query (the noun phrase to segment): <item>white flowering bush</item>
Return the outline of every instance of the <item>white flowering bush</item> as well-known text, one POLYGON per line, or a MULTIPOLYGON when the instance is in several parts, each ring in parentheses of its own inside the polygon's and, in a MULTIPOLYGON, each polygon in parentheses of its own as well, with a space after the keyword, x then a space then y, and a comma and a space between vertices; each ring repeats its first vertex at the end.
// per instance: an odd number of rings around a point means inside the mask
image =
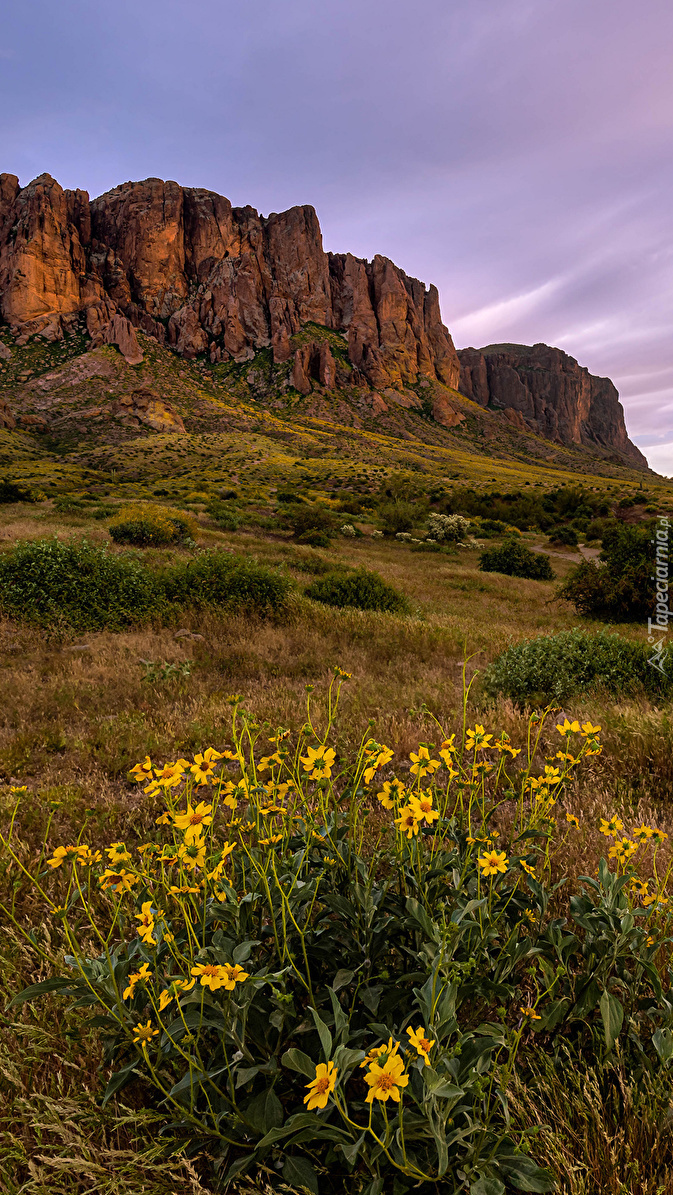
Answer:
POLYGON ((445 515, 433 512, 428 516, 427 529, 430 536, 435 540, 440 542, 459 541, 465 537, 470 527, 470 520, 458 514, 445 515))
POLYGON ((347 523, 340 528, 340 532, 342 536, 349 537, 356 537, 356 531, 353 525, 347 523))

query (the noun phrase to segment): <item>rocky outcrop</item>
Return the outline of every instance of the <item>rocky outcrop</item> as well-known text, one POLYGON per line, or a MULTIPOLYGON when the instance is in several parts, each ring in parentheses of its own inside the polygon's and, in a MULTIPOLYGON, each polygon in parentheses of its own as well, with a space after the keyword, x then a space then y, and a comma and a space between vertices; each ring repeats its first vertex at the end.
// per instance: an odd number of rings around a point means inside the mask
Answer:
POLYGON ((614 452, 637 467, 647 467, 646 459, 628 437, 617 390, 610 380, 592 375, 574 359, 559 349, 542 344, 531 346, 500 344, 479 349, 467 348, 458 351, 461 369, 459 391, 481 406, 503 410, 506 417, 513 424, 565 445, 584 445, 614 452))
POLYGON ((325 253, 315 209, 305 205, 263 218, 252 207, 234 208, 228 200, 212 192, 154 179, 124 184, 90 202, 85 191, 65 191, 47 174, 21 189, 15 176, 1 175, 0 180, 0 313, 19 335, 62 335, 63 318, 84 311, 93 343, 118 342, 116 316, 121 316, 189 358, 206 352, 212 361, 249 361, 259 349, 271 348, 275 363, 290 362, 302 393, 316 384, 328 390, 338 382, 337 368, 328 345, 307 354, 306 345, 294 350, 290 339, 310 323, 343 333, 347 340, 352 383, 399 389, 423 376, 455 387, 460 367, 451 337, 441 321, 437 290, 409 277, 384 256, 371 261, 325 253))
POLYGON ((128 319, 117 313, 112 318, 104 329, 103 334, 103 339, 105 343, 116 345, 126 360, 127 364, 134 365, 142 363, 143 357, 135 329, 128 319))

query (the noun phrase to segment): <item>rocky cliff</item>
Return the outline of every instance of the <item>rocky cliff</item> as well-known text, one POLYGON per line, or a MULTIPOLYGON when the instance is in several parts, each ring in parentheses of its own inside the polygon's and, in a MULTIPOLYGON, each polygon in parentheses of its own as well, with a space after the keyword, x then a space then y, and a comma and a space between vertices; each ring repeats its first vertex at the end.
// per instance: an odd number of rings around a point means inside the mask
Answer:
POLYGON ((478 349, 468 348, 457 351, 460 362, 459 391, 483 407, 501 409, 511 422, 565 445, 582 445, 615 451, 632 464, 647 467, 646 459, 628 437, 618 393, 610 379, 594 376, 563 351, 543 344, 533 345, 497 344, 478 349))
POLYGON ((125 183, 90 202, 87 192, 64 190, 46 173, 21 189, 15 175, 0 174, 0 319, 11 328, 18 346, 37 336, 55 342, 84 321, 93 347, 115 343, 130 366, 143 361, 137 328, 189 359, 206 357, 212 365, 249 362, 263 349, 275 366, 285 365, 284 385, 302 394, 348 388, 351 396, 369 391, 370 403, 380 412, 388 409, 379 391, 396 404, 429 412, 443 428, 468 430, 469 403, 462 410, 456 389, 490 413, 500 411, 513 428, 531 431, 567 446, 587 446, 643 467, 646 461, 628 438, 616 390, 609 380, 593 377, 562 351, 544 346, 496 345, 457 352, 441 320, 437 289, 410 277, 382 255, 366 262, 349 254, 325 253, 315 209, 305 205, 263 218, 252 207, 236 207, 217 193, 154 179, 125 183))
MULTIPOLYGON (((378 256, 371 261, 325 253, 315 210, 308 205, 263 218, 251 207, 233 208, 229 201, 215 193, 154 179, 124 184, 92 201, 84 191, 65 191, 47 174, 21 189, 15 176, 3 174, 0 178, 0 312, 20 336, 39 333, 58 338, 71 316, 85 311, 89 332, 97 343, 112 340, 132 356, 138 352, 126 320, 190 357, 206 352, 212 362, 250 360, 259 349, 272 348, 274 362, 285 362, 293 353, 289 338, 311 322, 344 334, 355 379, 375 387, 402 387, 424 376, 455 387, 460 367, 450 335, 441 322, 437 290, 409 277, 388 259, 378 256)), ((297 377, 313 376, 328 388, 336 382, 336 367, 319 344, 294 350, 297 377)))

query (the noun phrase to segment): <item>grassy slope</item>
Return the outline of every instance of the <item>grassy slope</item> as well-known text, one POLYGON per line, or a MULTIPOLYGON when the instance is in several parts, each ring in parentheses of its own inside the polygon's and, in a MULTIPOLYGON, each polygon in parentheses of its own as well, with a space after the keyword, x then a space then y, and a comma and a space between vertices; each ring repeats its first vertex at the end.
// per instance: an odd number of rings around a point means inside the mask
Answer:
MULTIPOLYGON (((126 779, 127 769, 148 752, 158 761, 227 741, 228 694, 239 691, 259 716, 296 729, 303 721, 305 685, 322 686, 336 662, 353 674, 338 730, 341 744, 353 744, 374 717, 376 736, 395 745, 398 762, 434 731, 426 707, 451 730, 458 724, 463 657, 476 652, 469 670, 480 667, 510 642, 578 624, 571 608, 553 601, 554 584, 481 574, 475 549, 460 549, 452 556, 413 553, 408 546, 387 541, 341 539, 323 553, 300 547, 258 526, 272 511, 273 491, 283 483, 330 502, 334 487, 365 491, 395 472, 448 486, 455 480, 505 487, 582 481, 612 494, 633 491, 641 476, 605 462, 593 464, 606 472, 586 479, 587 454, 560 453, 556 465, 526 462, 524 449, 507 444, 510 460, 475 452, 468 442, 404 410, 395 436, 360 416, 360 428, 310 413, 310 401, 290 395, 282 409, 245 394, 243 370, 212 382, 198 364, 187 365, 147 342, 148 360, 132 377, 114 349, 101 350, 114 365, 116 392, 149 383, 184 414, 185 435, 148 434, 120 424, 78 424, 77 411, 100 400, 99 381, 90 379, 67 398, 75 415, 47 444, 23 432, 4 433, 0 447, 7 472, 51 485, 49 492, 103 493, 112 504, 162 488, 167 502, 190 498, 201 523, 201 543, 232 547, 287 568, 298 583, 309 580, 315 557, 374 568, 410 597, 414 613, 408 618, 326 610, 299 598, 288 621, 258 625, 241 618, 201 616, 184 624, 204 638, 186 642, 166 628, 61 641, 7 622, 0 626, 0 675, 4 696, 0 735, 0 820, 5 826, 15 799, 9 784, 28 785, 17 826, 29 857, 52 803, 56 803, 53 843, 68 841, 91 809, 92 839, 130 838, 148 831, 156 812, 126 779), (242 531, 220 533, 205 516, 203 492, 235 485, 246 515, 242 531), (190 677, 166 684, 145 682, 146 660, 193 663, 190 677), (74 642, 85 642, 90 650, 71 651, 74 642)), ((139 1113, 143 1091, 135 1091, 122 1122, 96 1108, 99 1056, 96 1044, 56 1000, 8 1012, 0 1031, 0 1068, 6 1079, 0 1103, 0 1187, 11 1194, 97 1191, 128 1195, 205 1190, 187 1164, 142 1160, 156 1142, 156 1127, 139 1113)), ((581 874, 598 847, 597 816, 621 810, 659 822, 673 837, 673 820, 664 798, 673 783, 673 734, 669 712, 640 701, 618 702, 584 697, 567 712, 603 724, 606 754, 575 795, 584 826, 566 863, 569 874, 581 874)), ((670 1167, 669 1146, 659 1142, 650 1106, 638 1110, 640 1134, 620 1134, 619 1116, 606 1119, 598 1146, 580 1097, 556 1108, 566 1128, 545 1138, 544 1148, 556 1159, 588 1133, 591 1174, 571 1174, 578 1157, 566 1161, 568 1193, 673 1191, 670 1170, 654 1183, 651 1152, 670 1167)), ((5 544, 43 534, 83 534, 107 542, 106 523, 79 513, 60 515, 50 503, 0 507, 0 536, 5 544)), ((9 995, 36 977, 30 952, 5 932, 0 949, 3 993, 9 995)), ((469 715, 520 740, 524 718, 507 703, 487 707, 476 684, 469 715)), ((3 901, 15 900, 27 923, 40 922, 40 908, 12 873, 0 877, 3 901)), ((650 498, 660 509, 670 504, 671 486, 648 477, 650 498)), ((561 577, 573 562, 559 552, 553 565, 561 577)), ((522 1096, 522 1120, 536 1115, 522 1096)), ((623 627, 623 633, 639 638, 641 627, 623 627)), ((50 364, 61 347, 46 346, 50 364)))

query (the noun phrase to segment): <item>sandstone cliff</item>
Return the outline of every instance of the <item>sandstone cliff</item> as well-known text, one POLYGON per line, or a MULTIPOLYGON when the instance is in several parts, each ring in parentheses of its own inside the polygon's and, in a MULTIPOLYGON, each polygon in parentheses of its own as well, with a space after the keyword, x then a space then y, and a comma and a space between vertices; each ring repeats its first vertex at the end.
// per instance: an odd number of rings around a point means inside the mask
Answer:
POLYGON ((234 208, 223 196, 156 179, 124 184, 90 202, 85 191, 65 191, 47 174, 21 189, 15 176, 1 175, 0 180, 0 312, 19 334, 59 337, 68 318, 85 310, 89 332, 96 343, 122 338, 129 347, 128 360, 139 359, 127 328, 110 322, 120 315, 189 358, 206 352, 212 362, 251 360, 258 350, 270 347, 277 364, 295 355, 294 370, 301 379, 314 378, 328 389, 337 382, 336 371, 320 358, 320 346, 292 350, 289 339, 310 322, 344 334, 356 383, 400 388, 422 375, 455 387, 460 367, 450 335, 441 322, 437 290, 409 277, 390 261, 377 255, 372 262, 324 252, 315 209, 306 205, 264 218, 250 207, 234 208))
POLYGON ((93 347, 115 343, 130 367, 144 361, 137 328, 189 359, 205 355, 212 364, 251 361, 260 350, 269 350, 275 366, 287 365, 285 383, 300 393, 363 388, 380 413, 387 403, 427 410, 443 428, 467 430, 468 406, 464 411, 445 391, 457 389, 484 409, 503 410, 509 424, 570 446, 581 445, 617 454, 629 463, 645 466, 645 459, 628 439, 616 390, 608 379, 595 378, 562 351, 544 346, 495 345, 456 353, 450 334, 442 322, 437 289, 410 277, 382 255, 366 262, 349 254, 325 253, 315 209, 305 205, 263 218, 252 207, 236 207, 217 193, 154 179, 125 183, 90 202, 87 192, 64 190, 46 173, 21 188, 15 175, 0 174, 0 319, 11 327, 19 346, 36 335, 55 342, 84 321, 93 347), (323 329, 334 335, 328 344, 323 329))
POLYGON ((457 351, 461 367, 459 391, 483 407, 501 408, 510 421, 564 445, 583 445, 615 452, 632 464, 647 467, 646 459, 628 437, 617 390, 609 379, 593 376, 562 350, 542 344, 532 346, 501 344, 478 349, 468 348, 457 351))

